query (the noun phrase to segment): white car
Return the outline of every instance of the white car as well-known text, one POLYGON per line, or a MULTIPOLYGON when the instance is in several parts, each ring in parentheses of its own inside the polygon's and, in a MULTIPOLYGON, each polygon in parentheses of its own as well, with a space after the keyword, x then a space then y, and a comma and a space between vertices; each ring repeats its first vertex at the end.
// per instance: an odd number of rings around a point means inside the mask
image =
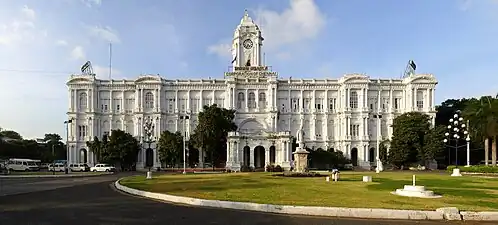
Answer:
POLYGON ((50 164, 48 167, 48 171, 60 172, 64 172, 66 167, 63 163, 57 163, 53 164, 50 164))
POLYGON ((90 171, 95 172, 113 172, 117 169, 115 167, 108 164, 99 164, 95 165, 96 166, 90 168, 90 171))

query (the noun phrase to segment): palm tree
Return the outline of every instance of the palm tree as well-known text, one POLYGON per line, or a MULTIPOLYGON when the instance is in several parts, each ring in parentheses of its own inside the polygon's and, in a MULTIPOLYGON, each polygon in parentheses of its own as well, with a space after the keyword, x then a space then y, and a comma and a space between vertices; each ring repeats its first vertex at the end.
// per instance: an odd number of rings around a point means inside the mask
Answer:
POLYGON ((103 143, 95 136, 93 141, 87 141, 86 144, 90 151, 93 152, 95 159, 97 163, 101 161, 103 149, 103 143))
POLYGON ((492 139, 492 165, 496 167, 496 153, 498 130, 498 95, 494 98, 490 96, 484 96, 479 99, 473 99, 469 101, 465 108, 463 112, 464 118, 468 118, 470 122, 471 135, 475 138, 484 141, 485 155, 485 159, 486 165, 489 160, 489 143, 492 139))

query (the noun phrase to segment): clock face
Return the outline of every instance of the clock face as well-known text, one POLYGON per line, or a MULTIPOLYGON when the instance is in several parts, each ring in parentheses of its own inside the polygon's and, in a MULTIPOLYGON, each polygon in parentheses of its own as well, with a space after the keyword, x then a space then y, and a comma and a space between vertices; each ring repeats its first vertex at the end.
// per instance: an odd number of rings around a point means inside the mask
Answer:
POLYGON ((247 39, 243 41, 243 46, 247 49, 249 49, 253 47, 253 42, 249 39, 247 39))

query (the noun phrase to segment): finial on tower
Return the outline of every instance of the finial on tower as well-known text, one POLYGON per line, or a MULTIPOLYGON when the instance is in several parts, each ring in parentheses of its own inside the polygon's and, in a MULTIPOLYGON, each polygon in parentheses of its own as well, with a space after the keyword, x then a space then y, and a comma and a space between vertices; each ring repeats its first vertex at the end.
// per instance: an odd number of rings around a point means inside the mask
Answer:
POLYGON ((248 11, 246 8, 244 11, 244 18, 245 18, 249 17, 248 12, 248 11))

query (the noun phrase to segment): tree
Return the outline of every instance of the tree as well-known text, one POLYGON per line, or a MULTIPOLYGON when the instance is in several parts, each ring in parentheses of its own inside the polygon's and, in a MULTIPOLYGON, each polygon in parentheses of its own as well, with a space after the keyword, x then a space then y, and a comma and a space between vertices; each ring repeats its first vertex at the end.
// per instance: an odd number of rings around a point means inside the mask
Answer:
POLYGON ((384 164, 388 164, 389 160, 388 159, 388 150, 389 140, 383 140, 379 145, 379 157, 380 161, 384 164))
POLYGON ((103 145, 102 143, 96 135, 93 140, 94 141, 87 141, 86 144, 90 152, 91 151, 93 153, 97 162, 101 162, 102 161, 103 145))
POLYGON ((23 138, 18 132, 11 130, 4 130, 0 131, 0 136, 4 138, 12 139, 17 140, 23 140, 23 138))
POLYGON ((484 96, 479 99, 471 99, 468 103, 463 111, 463 117, 470 119, 471 137, 484 142, 485 155, 485 159, 488 160, 489 150, 489 143, 492 139, 492 165, 496 167, 496 150, 498 130, 498 97, 493 98, 492 96, 484 96))
POLYGON ((173 133, 169 131, 163 131, 160 136, 158 143, 158 147, 157 149, 159 154, 159 158, 161 162, 166 163, 170 165, 173 165, 177 163, 179 159, 183 158, 183 135, 179 132, 173 133))
POLYGON ((190 138, 194 146, 195 146, 200 150, 205 150, 211 161, 214 167, 216 163, 220 162, 226 154, 223 154, 226 149, 226 144, 228 132, 232 131, 236 131, 237 127, 233 121, 235 117, 235 110, 220 108, 215 104, 210 106, 204 106, 203 111, 198 114, 198 124, 195 129, 190 138))
POLYGON ((43 140, 47 145, 49 152, 47 153, 49 153, 47 158, 50 158, 52 161, 57 159, 58 158, 65 158, 66 152, 65 148, 63 147, 65 146, 60 135, 59 134, 51 133, 47 133, 49 134, 45 134, 43 140))
POLYGON ((444 136, 438 136, 441 131, 438 127, 435 131, 431 128, 430 119, 428 115, 417 112, 409 112, 401 115, 394 119, 393 124, 393 133, 388 158, 389 163, 390 163, 397 167, 402 167, 412 163, 415 163, 421 161, 425 164, 428 160, 432 160, 434 155, 438 154, 440 151, 444 150, 444 144, 443 146, 431 143, 432 142, 440 143, 444 136))
POLYGON ((116 164, 119 163, 121 167, 125 167, 129 168, 136 163, 138 153, 140 150, 140 146, 137 140, 132 135, 121 130, 112 130, 108 141, 105 146, 105 154, 103 159, 104 161, 116 164))

